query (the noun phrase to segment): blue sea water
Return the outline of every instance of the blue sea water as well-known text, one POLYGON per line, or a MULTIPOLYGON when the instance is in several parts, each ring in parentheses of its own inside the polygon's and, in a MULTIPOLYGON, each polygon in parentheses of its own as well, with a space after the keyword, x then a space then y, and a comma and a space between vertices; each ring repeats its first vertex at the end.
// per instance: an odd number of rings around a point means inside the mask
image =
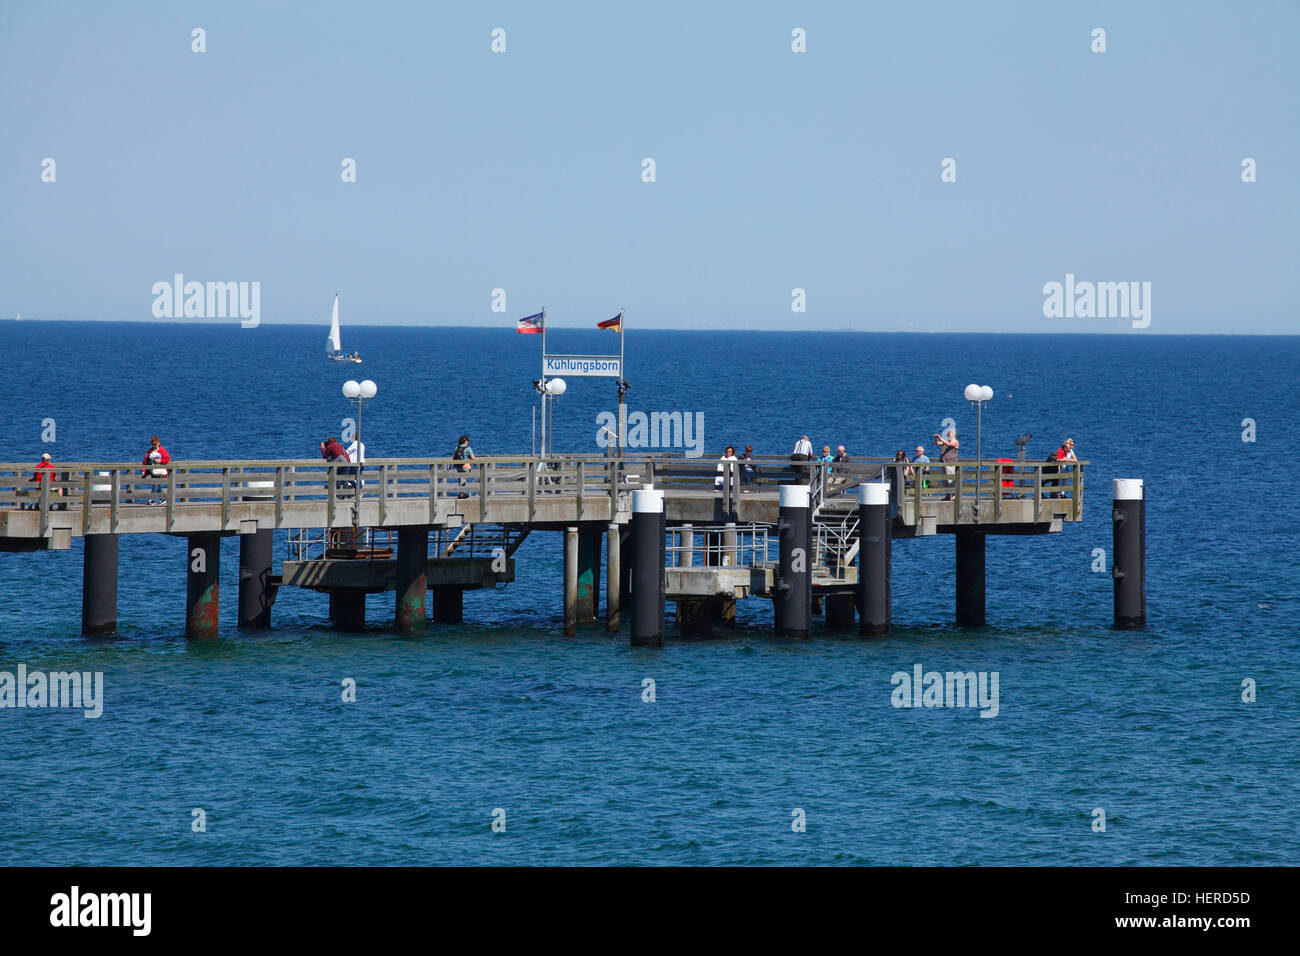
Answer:
MULTIPOLYGON (((1300 564, 1293 543, 1291 430, 1299 418, 1300 338, 628 332, 631 410, 704 412, 707 455, 730 443, 785 455, 799 434, 870 457, 923 443, 951 416, 969 445, 975 413, 960 397, 968 381, 997 391, 983 418, 985 455, 1014 455, 1014 437, 1031 431, 1030 456, 1040 458, 1069 434, 1086 461, 1085 521, 1052 536, 989 541, 987 628, 955 628, 951 537, 896 542, 893 567, 894 633, 881 640, 819 633, 805 642, 773 637, 769 603, 741 602, 737 630, 704 642, 672 638, 662 650, 636 649, 596 627, 561 637, 561 550, 555 534, 533 534, 518 554, 518 580, 507 589, 466 594, 464 625, 433 625, 423 637, 394 635, 392 594, 370 597, 364 634, 330 631, 324 595, 284 590, 270 631, 250 635, 233 627, 237 543, 224 541, 222 639, 185 641, 182 539, 123 536, 117 639, 79 637, 81 539, 69 551, 0 555, 0 668, 103 671, 104 713, 0 709, 0 864, 1300 864, 1296 821, 1300 564), (1146 479, 1149 629, 1134 634, 1111 631, 1111 578, 1092 571, 1094 548, 1111 549, 1110 479, 1146 479), (891 706, 891 675, 919 663, 927 670, 998 671, 1001 709, 993 720, 972 709, 902 709, 891 706), (356 679, 357 702, 341 702, 341 681, 356 679), (207 832, 191 831, 193 809, 206 811, 207 832), (506 810, 506 833, 491 832, 494 809, 506 810), (657 701, 642 702, 643 678, 655 679, 657 701), (1242 701, 1243 680, 1256 681, 1258 700, 1242 701), (1094 809, 1106 811, 1106 832, 1093 832, 1094 809), (1242 441, 1245 418, 1254 419, 1258 440, 1242 441), (806 813, 806 832, 790 827, 796 807, 806 813)), ((380 388, 364 415, 369 456, 447 455, 464 430, 480 455, 527 451, 540 342, 499 329, 348 328, 366 364, 343 367, 322 359, 324 328, 0 322, 0 339, 9 368, 4 460, 138 461, 155 432, 176 459, 310 457, 350 412, 338 389, 345 377, 372 377, 380 388), (57 441, 40 440, 51 418, 57 441)), ((556 409, 556 450, 595 451, 596 413, 615 407, 610 380, 574 380, 556 409)), ((551 350, 598 353, 618 344, 608 332, 554 329, 551 350)))

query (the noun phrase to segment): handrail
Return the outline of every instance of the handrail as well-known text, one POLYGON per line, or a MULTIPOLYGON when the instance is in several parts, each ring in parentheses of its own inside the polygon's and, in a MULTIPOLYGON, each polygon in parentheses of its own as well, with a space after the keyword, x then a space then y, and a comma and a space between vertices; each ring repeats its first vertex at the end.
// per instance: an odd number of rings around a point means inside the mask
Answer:
POLYGON ((750 478, 735 461, 719 473, 717 461, 659 454, 628 456, 481 456, 464 472, 453 458, 369 459, 363 466, 317 459, 173 461, 165 465, 166 476, 144 473, 138 463, 60 463, 49 476, 33 482, 34 465, 0 463, 0 508, 40 511, 40 535, 51 534, 51 513, 80 511, 78 526, 83 534, 91 530, 89 511, 108 510, 108 529, 117 532, 123 517, 149 505, 165 509, 167 532, 194 512, 185 510, 188 505, 218 506, 223 530, 240 515, 235 506, 266 501, 274 511, 274 526, 282 527, 288 509, 299 503, 325 503, 326 524, 358 520, 362 506, 376 508, 379 524, 387 524, 394 509, 408 510, 413 498, 427 503, 428 523, 436 522, 440 501, 469 497, 457 511, 467 523, 490 522, 491 505, 499 499, 527 502, 529 520, 535 519, 542 496, 557 495, 577 502, 577 521, 597 507, 597 516, 618 511, 620 497, 648 482, 673 494, 721 498, 724 516, 734 520, 746 495, 772 491, 781 484, 812 482, 814 519, 831 514, 843 524, 843 510, 853 507, 858 486, 867 481, 888 481, 894 489, 891 506, 915 524, 926 502, 952 499, 955 520, 967 521, 971 505, 982 512, 976 520, 1000 520, 1009 499, 1034 499, 1032 521, 1041 522, 1044 512, 1081 519, 1086 461, 1060 463, 962 459, 922 466, 888 460, 858 460, 840 463, 782 461, 750 478), (1069 499, 1070 505, 1044 509, 1047 499, 1069 499))

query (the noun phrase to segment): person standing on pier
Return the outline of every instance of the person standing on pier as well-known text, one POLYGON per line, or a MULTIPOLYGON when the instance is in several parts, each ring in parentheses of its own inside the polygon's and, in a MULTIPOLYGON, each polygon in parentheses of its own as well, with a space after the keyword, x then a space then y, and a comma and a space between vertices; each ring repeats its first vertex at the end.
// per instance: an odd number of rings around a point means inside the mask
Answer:
POLYGON ((827 465, 822 475, 828 479, 833 469, 830 464, 833 462, 833 456, 831 455, 829 446, 823 446, 821 450, 821 455, 815 460, 820 464, 827 465))
MULTIPOLYGON (((40 463, 35 467, 35 471, 30 481, 37 484, 37 495, 43 482, 51 485, 51 494, 60 494, 64 493, 61 488, 56 491, 52 488, 56 475, 50 453, 43 453, 40 463)), ((37 503, 30 506, 34 510, 40 507, 37 503)), ((22 508, 26 508, 29 506, 23 503, 22 508)))
POLYGON ((928 481, 925 481, 924 477, 927 472, 927 467, 930 461, 922 445, 916 445, 914 452, 914 456, 904 474, 910 477, 915 476, 922 481, 922 488, 928 488, 928 481))
POLYGON ((476 457, 469 443, 469 438, 468 434, 462 434, 459 438, 457 446, 452 455, 452 460, 460 463, 453 466, 460 472, 459 485, 462 490, 458 493, 457 498, 468 498, 469 494, 464 489, 468 482, 468 474, 472 468, 471 462, 476 457))
MULTIPOLYGON (((940 462, 944 464, 944 474, 953 475, 956 470, 953 466, 957 461, 959 456, 959 443, 955 429, 949 429, 945 438, 937 433, 933 436, 935 444, 943 449, 940 455, 940 462)), ((946 481, 945 486, 949 488, 953 487, 954 482, 946 481)), ((946 496, 945 500, 951 500, 952 494, 946 496)))
MULTIPOLYGON (((834 463, 846 464, 851 462, 851 458, 847 453, 845 446, 841 444, 837 446, 836 455, 830 460, 834 463)), ((844 474, 844 469, 841 469, 841 476, 831 480, 831 485, 841 485, 846 483, 849 479, 844 474)))
POLYGON ((727 446, 717 466, 717 474, 715 478, 715 489, 722 489, 725 481, 730 489, 734 492, 737 478, 736 471, 739 460, 736 456, 734 446, 727 446))
MULTIPOLYGON (((795 444, 790 460, 794 462, 810 462, 813 457, 813 451, 811 443, 806 433, 795 444)), ((791 468, 796 477, 803 475, 811 476, 811 469, 808 465, 801 466, 797 464, 791 468)))
POLYGON ((746 445, 740 460, 741 462, 741 482, 742 486, 748 486, 755 482, 758 474, 758 468, 753 462, 753 450, 752 445, 746 445))
MULTIPOLYGON (((159 436, 153 435, 150 439, 150 448, 142 461, 141 477, 166 478, 167 470, 158 466, 170 463, 170 456, 166 449, 161 444, 159 436)), ((162 486, 159 482, 150 486, 153 497, 149 500, 148 504, 159 504, 162 486)))
MULTIPOLYGON (((1074 444, 1073 439, 1067 437, 1060 447, 1051 454, 1048 459, 1049 462, 1077 462, 1077 457, 1074 451, 1074 444)), ((1053 474, 1058 474, 1069 470, 1069 468, 1057 466, 1050 469, 1053 474)), ((1059 488, 1067 483, 1063 480, 1058 478, 1052 480, 1051 485, 1059 488)), ((1059 498, 1066 497, 1064 492, 1058 490, 1051 493, 1048 497, 1059 498)), ((1043 472, 1047 473, 1048 469, 1044 467, 1043 472)), ((1045 480, 1044 485, 1049 484, 1045 480)))
POLYGON ((55 472, 52 462, 51 456, 48 452, 42 454, 40 463, 35 468, 35 472, 30 480, 38 483, 44 481, 49 482, 53 480, 55 472))
MULTIPOLYGON (((348 453, 338 441, 335 436, 330 436, 320 443, 322 458, 331 463, 349 463, 350 459, 348 453)), ((351 470, 339 468, 338 474, 346 474, 351 470)), ((348 486, 347 482, 339 483, 344 487, 348 486)))
POLYGON ((365 446, 358 432, 353 440, 346 449, 349 461, 356 466, 350 470, 357 477, 358 482, 364 469, 365 457, 365 446))

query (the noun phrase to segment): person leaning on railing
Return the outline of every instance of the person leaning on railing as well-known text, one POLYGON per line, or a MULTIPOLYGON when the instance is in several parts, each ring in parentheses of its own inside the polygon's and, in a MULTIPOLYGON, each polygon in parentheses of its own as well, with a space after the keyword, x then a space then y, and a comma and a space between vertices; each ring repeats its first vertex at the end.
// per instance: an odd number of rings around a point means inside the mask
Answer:
MULTIPOLYGON (((62 495, 64 491, 60 488, 56 489, 52 486, 57 476, 49 453, 44 453, 40 461, 35 467, 35 472, 29 481, 37 484, 36 492, 38 496, 43 485, 49 485, 51 489, 50 495, 62 495)), ((33 503, 29 505, 23 505, 22 510, 30 509, 34 510, 40 507, 39 503, 33 503)))
MULTIPOLYGON (((837 453, 832 459, 832 463, 845 464, 849 464, 853 461, 848 454, 845 446, 841 444, 837 446, 837 453)), ((841 469, 841 473, 839 477, 830 479, 832 485, 844 485, 850 480, 845 474, 844 469, 841 469)))
MULTIPOLYGON (((1048 457, 1048 462, 1077 462, 1077 457, 1074 451, 1074 440, 1068 436, 1059 448, 1048 457)), ((1052 473, 1070 473, 1073 469, 1073 465, 1059 465, 1051 469, 1052 473)), ((1070 483, 1063 479, 1056 479, 1051 483, 1058 487, 1065 486, 1070 483)), ((1066 497, 1065 492, 1058 490, 1049 497, 1062 498, 1066 497)), ((1049 469, 1044 468, 1044 473, 1049 469)), ((1048 484, 1045 480, 1044 485, 1048 484)))
POLYGON ((757 483, 759 480, 759 470, 757 466, 753 461, 753 450, 752 445, 746 445, 743 453, 740 459, 741 463, 741 481, 742 487, 757 483))
MULTIPOLYGON (((169 464, 171 460, 166 448, 162 445, 158 434, 150 437, 150 446, 141 463, 143 467, 140 473, 141 477, 166 478, 168 473, 166 469, 158 466, 169 464)), ((162 484, 156 482, 150 486, 152 497, 148 500, 148 504, 157 504, 161 502, 162 484)))
POLYGON ((926 456, 923 445, 916 445, 914 455, 904 473, 910 477, 921 479, 923 489, 927 489, 930 483, 926 479, 930 459, 926 456))
MULTIPOLYGON (((323 459, 332 464, 350 464, 350 459, 347 452, 334 436, 330 436, 320 443, 321 455, 323 459)), ((354 487, 354 482, 345 480, 338 483, 338 487, 354 487)), ((338 468, 338 475, 348 474, 352 469, 338 468)))

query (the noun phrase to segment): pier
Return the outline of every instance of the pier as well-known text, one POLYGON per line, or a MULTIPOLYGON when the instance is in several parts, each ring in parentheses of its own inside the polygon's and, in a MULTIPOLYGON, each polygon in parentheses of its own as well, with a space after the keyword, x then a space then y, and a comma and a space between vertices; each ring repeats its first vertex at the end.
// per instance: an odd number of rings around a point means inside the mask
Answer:
MULTIPOLYGON (((550 535, 563 570, 562 607, 565 634, 596 623, 612 634, 627 629, 633 644, 662 645, 666 604, 675 603, 678 631, 696 638, 733 625, 737 600, 771 601, 775 632, 794 637, 810 635, 816 613, 828 629, 887 634, 893 622, 889 580, 893 542, 951 537, 955 550, 954 610, 957 624, 976 627, 985 623, 985 543, 988 535, 1051 535, 1083 519, 1085 462, 1051 463, 964 460, 920 468, 881 459, 832 464, 756 457, 752 476, 736 464, 658 454, 478 457, 464 471, 450 458, 368 460, 359 477, 343 466, 312 460, 172 461, 163 476, 142 477, 138 463, 59 463, 53 481, 33 482, 31 464, 0 464, 0 552, 67 550, 76 536, 84 539, 83 634, 107 634, 116 629, 119 535, 166 535, 186 538, 185 630, 194 639, 216 636, 221 612, 220 537, 240 537, 236 621, 240 628, 268 627, 278 590, 291 586, 328 595, 328 616, 338 628, 357 631, 365 622, 365 594, 394 592, 394 628, 410 634, 436 624, 462 621, 464 590, 506 587, 516 578, 516 551, 528 536, 550 535), (273 534, 287 531, 287 550, 274 571, 273 534), (602 553, 606 594, 601 614, 602 553)), ((1144 626, 1145 602, 1140 571, 1116 578, 1116 626, 1144 626)), ((1122 493, 1140 504, 1117 506, 1142 537, 1121 540, 1117 517, 1115 561, 1141 562, 1145 542, 1139 480, 1122 493)))

